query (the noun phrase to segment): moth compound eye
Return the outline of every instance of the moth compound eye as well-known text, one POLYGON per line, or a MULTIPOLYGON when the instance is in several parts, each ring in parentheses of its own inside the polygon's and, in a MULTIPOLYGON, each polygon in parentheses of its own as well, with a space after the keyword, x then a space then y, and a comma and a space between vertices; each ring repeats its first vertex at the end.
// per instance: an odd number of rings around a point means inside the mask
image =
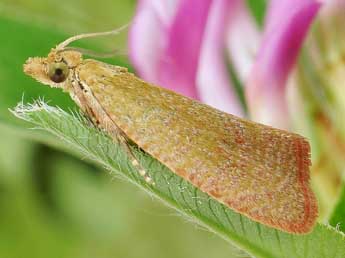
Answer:
POLYGON ((48 75, 51 80, 56 83, 60 83, 66 80, 68 76, 69 70, 68 65, 63 62, 58 62, 60 63, 55 63, 49 64, 48 71, 48 75))

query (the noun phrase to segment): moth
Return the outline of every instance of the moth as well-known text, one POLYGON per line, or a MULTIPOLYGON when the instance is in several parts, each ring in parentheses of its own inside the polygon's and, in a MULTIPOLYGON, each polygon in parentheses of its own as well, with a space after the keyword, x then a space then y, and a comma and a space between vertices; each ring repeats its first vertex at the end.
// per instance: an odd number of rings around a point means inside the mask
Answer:
POLYGON ((59 88, 68 93, 86 115, 100 128, 106 131, 112 139, 121 145, 132 160, 132 164, 145 179, 148 184, 154 184, 148 172, 141 168, 140 163, 131 152, 128 143, 133 142, 139 147, 196 187, 237 212, 268 226, 291 233, 306 233, 311 231, 316 221, 318 212, 316 199, 309 184, 310 146, 306 139, 299 135, 236 117, 171 91, 146 82, 129 72, 125 68, 90 59, 83 59, 83 51, 77 48, 67 47, 71 42, 83 38, 116 34, 118 30, 78 35, 66 40, 51 50, 47 57, 39 57, 29 58, 24 65, 24 72, 40 82, 54 88, 59 88))

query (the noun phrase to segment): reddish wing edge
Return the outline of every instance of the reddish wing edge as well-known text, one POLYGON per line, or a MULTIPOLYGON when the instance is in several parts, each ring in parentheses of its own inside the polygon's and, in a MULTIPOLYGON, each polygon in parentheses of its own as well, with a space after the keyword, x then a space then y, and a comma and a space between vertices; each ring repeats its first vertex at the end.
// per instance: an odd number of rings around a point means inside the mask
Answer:
POLYGON ((311 231, 316 222, 316 217, 317 219, 318 213, 317 202, 315 196, 311 190, 309 185, 310 177, 310 169, 311 164, 310 157, 310 145, 306 140, 302 139, 300 140, 296 140, 295 147, 297 151, 298 169, 298 177, 303 193, 305 197, 305 216, 304 223, 298 224, 287 225, 287 229, 293 232, 300 233, 307 233, 311 231))

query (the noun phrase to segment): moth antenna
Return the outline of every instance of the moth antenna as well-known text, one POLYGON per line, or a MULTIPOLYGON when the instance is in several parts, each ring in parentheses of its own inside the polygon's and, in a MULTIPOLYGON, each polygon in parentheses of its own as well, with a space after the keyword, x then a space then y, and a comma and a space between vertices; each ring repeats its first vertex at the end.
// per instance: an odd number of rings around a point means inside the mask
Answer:
POLYGON ((100 53, 93 50, 83 48, 75 47, 66 47, 62 50, 58 52, 69 51, 76 51, 81 53, 81 54, 96 58, 108 58, 120 55, 128 56, 128 52, 127 51, 123 51, 116 49, 106 52, 102 52, 100 53))
POLYGON ((103 36, 114 35, 118 34, 124 30, 128 28, 128 26, 132 23, 127 23, 129 24, 124 25, 119 28, 110 31, 91 33, 87 33, 74 36, 71 37, 60 43, 56 48, 57 51, 61 51, 65 49, 66 46, 75 41, 86 38, 96 37, 103 36))

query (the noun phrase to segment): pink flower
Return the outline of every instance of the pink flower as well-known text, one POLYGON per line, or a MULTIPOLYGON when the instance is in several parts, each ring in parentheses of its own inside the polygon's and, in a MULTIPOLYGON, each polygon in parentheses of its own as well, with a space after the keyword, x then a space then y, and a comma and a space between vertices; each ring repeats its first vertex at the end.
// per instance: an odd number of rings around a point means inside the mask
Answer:
POLYGON ((171 0, 167 1, 153 0, 139 0, 136 15, 130 33, 130 51, 131 59, 140 76, 146 80, 199 100, 224 111, 240 116, 248 116, 254 120, 278 127, 285 128, 289 127, 288 110, 286 98, 286 87, 288 78, 294 66, 302 44, 321 3, 315 0, 271 0, 269 5, 264 28, 262 34, 258 29, 255 22, 243 0, 171 0), (241 102, 233 80, 228 70, 229 65, 233 68, 244 92, 248 109, 247 115, 241 102))

